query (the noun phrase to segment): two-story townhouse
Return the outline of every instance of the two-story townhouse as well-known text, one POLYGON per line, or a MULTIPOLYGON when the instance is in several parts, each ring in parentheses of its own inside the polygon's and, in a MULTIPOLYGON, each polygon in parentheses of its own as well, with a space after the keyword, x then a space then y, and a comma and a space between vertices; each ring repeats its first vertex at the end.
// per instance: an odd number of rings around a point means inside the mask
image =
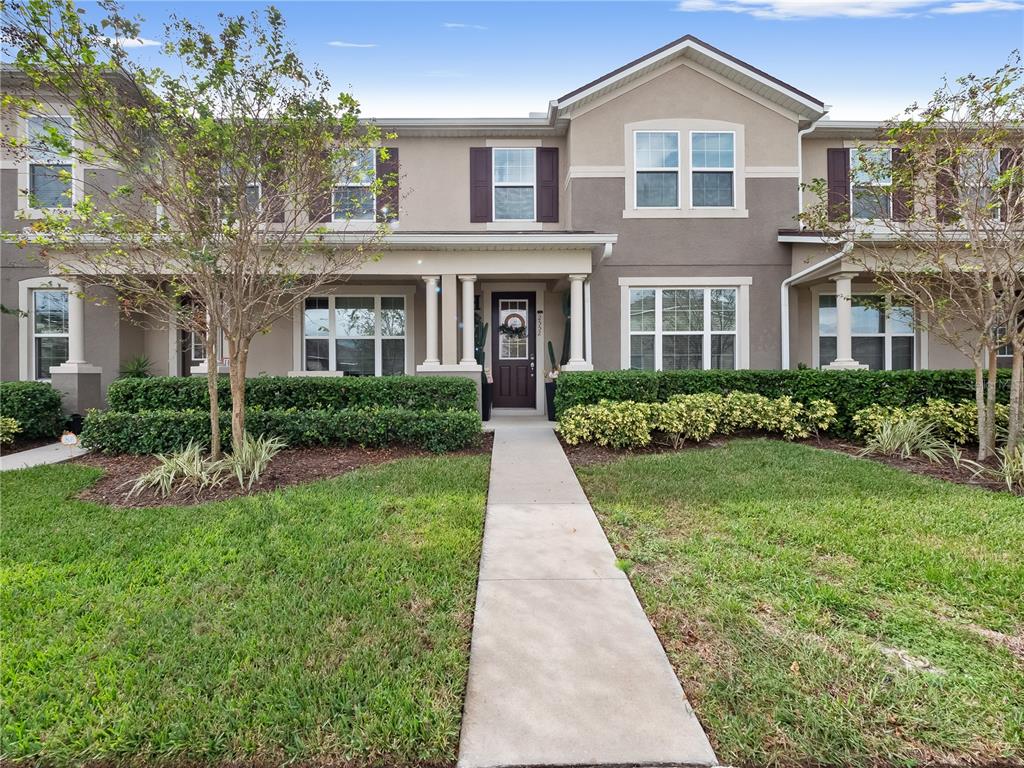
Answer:
MULTIPOLYGON (((253 343, 250 374, 325 375, 481 375, 474 353, 475 329, 487 323, 486 366, 493 374, 493 406, 542 410, 547 342, 560 352, 568 334, 569 360, 562 370, 621 369, 832 367, 912 368, 964 366, 965 360, 915 327, 902 309, 859 298, 875 292, 869 275, 859 275, 843 255, 797 227, 802 181, 825 177, 851 201, 851 148, 877 131, 877 124, 829 122, 823 102, 689 35, 554 100, 546 112, 516 119, 399 119, 379 122, 399 138, 388 143, 399 177, 399 211, 382 260, 364 263, 350 278, 312 299, 253 343)), ((206 371, 203 347, 172 326, 147 327, 119 315, 115 307, 81 301, 23 249, 3 243, 2 302, 22 313, 3 316, 2 378, 49 379, 66 391, 72 411, 98 404, 123 361, 145 353, 157 374, 187 375, 206 371)), ((3 231, 15 232, 33 216, 27 190, 46 193, 52 158, 4 158, 0 175, 3 231)), ((365 225, 370 228, 381 201, 366 201, 365 225)), ((34 130, 29 121, 10 117, 13 131, 34 130)))

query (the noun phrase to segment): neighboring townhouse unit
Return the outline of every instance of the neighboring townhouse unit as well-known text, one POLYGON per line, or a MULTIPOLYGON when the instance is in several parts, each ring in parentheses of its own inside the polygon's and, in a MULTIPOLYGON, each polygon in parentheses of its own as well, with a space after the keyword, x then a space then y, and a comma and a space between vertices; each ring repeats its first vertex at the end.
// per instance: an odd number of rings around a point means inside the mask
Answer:
MULTIPOLYGON (((923 368, 965 366, 968 361, 919 330, 903 306, 878 306, 872 279, 799 226, 800 182, 822 177, 851 204, 851 147, 875 134, 877 124, 828 121, 823 102, 689 35, 554 100, 545 113, 518 119, 400 119, 378 122, 395 135, 388 171, 398 168, 400 208, 382 260, 365 263, 351 278, 315 297, 254 342, 249 363, 250 374, 329 375, 457 374, 480 378, 474 351, 474 328, 487 322, 486 365, 494 376, 494 407, 542 409, 547 341, 560 353, 567 333, 569 354, 563 370, 819 367, 923 368)), ((157 374, 187 375, 206 371, 203 345, 172 327, 148 327, 68 294, 68 282, 48 274, 29 250, 3 243, 2 302, 23 312, 3 317, 2 378, 48 379, 66 391, 73 411, 95 405, 127 359, 145 353, 157 374)), ((58 199, 63 190, 53 170, 60 158, 4 159, 0 179, 3 232, 17 232, 33 217, 27 189, 39 200, 58 199)), ((368 200, 358 218, 371 228, 382 201, 368 200)), ((15 131, 41 130, 35 122, 13 119, 15 131)), ((335 226, 329 212, 322 225, 335 226)))

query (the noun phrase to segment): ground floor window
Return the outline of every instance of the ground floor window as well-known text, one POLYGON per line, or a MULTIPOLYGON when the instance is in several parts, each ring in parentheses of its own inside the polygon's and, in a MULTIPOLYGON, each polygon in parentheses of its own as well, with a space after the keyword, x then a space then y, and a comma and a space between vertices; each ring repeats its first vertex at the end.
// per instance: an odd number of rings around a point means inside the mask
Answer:
POLYGON ((50 368, 67 362, 69 349, 68 291, 64 289, 37 289, 32 291, 31 313, 32 345, 34 360, 34 378, 39 379, 51 379, 50 368))
MULTIPOLYGON (((894 304, 884 297, 870 294, 854 294, 851 298, 852 357, 858 362, 866 365, 872 370, 902 370, 915 368, 915 334, 913 322, 913 311, 911 307, 894 304)), ((835 295, 820 295, 818 302, 818 340, 819 366, 825 366, 835 361, 837 354, 837 328, 836 313, 837 301, 835 295)))
POLYGON ((638 287, 629 289, 629 368, 643 370, 713 369, 733 369, 737 367, 737 288, 672 288, 638 287))
POLYGON ((306 299, 303 315, 303 364, 306 371, 334 371, 356 376, 395 375, 406 373, 406 301, 404 296, 337 296, 311 297, 306 299))

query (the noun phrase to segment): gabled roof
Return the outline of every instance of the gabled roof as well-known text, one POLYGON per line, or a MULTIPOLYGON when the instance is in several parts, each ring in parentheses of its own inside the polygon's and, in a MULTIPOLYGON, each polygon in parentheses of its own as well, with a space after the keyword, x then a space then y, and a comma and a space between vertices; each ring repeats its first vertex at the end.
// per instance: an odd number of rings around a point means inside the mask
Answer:
POLYGON ((673 58, 687 58, 717 73, 805 118, 816 119, 828 111, 823 102, 777 78, 691 35, 686 35, 588 83, 562 96, 553 103, 560 110, 627 84, 673 58))

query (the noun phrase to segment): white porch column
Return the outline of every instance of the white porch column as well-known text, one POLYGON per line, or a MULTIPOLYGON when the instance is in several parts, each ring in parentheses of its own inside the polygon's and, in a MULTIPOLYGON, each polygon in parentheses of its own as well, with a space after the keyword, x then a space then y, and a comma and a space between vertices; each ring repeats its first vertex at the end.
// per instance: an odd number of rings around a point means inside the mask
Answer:
POLYGON ((68 290, 68 317, 69 349, 68 364, 86 364, 85 353, 85 343, 84 300, 81 295, 81 287, 70 283, 68 290))
POLYGON ((583 338, 584 320, 584 309, 583 305, 584 285, 587 275, 581 274, 569 275, 570 285, 570 359, 564 367, 566 371, 590 370, 592 366, 584 359, 584 342, 583 338))
POLYGON ((439 275, 423 276, 426 286, 425 309, 425 326, 426 352, 423 366, 437 366, 441 364, 438 353, 438 287, 439 275))
POLYGON ((455 274, 442 274, 441 280, 441 363, 446 366, 456 365, 458 360, 457 337, 458 303, 457 280, 455 274))
POLYGON ((459 275, 462 285, 462 354, 461 365, 476 365, 474 345, 475 339, 475 321, 474 300, 476 275, 459 275))
POLYGON ((852 280, 856 273, 844 272, 831 277, 836 285, 836 316, 837 338, 837 352, 835 361, 824 367, 835 370, 864 369, 868 366, 858 363, 852 356, 852 280))

